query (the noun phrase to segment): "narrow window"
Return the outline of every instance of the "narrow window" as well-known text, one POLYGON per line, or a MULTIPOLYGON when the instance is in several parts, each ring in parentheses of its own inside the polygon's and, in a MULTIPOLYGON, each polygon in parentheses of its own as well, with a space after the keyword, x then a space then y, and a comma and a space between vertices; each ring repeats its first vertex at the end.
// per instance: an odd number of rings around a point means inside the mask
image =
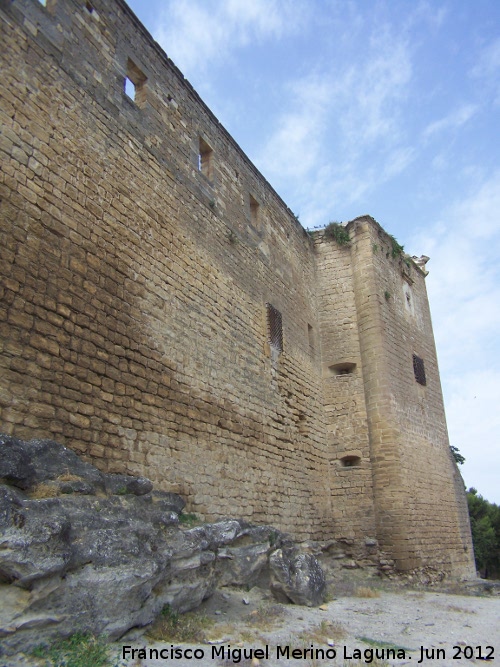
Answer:
POLYGON ((329 371, 332 375, 348 375, 354 373, 356 367, 356 363, 350 362, 343 362, 335 364, 328 367, 329 371))
POLYGON ((144 106, 146 99, 146 85, 147 78, 143 72, 137 67, 133 61, 129 58, 127 62, 127 72, 125 80, 125 93, 140 107, 144 106))
POLYGON ((249 195, 250 209, 250 215, 251 223, 256 229, 259 225, 259 204, 255 198, 251 195, 249 195))
POLYGON ((308 333, 309 351, 310 356, 314 359, 315 355, 314 336, 314 332, 313 327, 309 324, 307 325, 308 329, 308 333))
POLYGON ((39 2, 42 6, 46 7, 47 1, 48 0, 39 0, 39 2))
POLYGON ((424 363, 423 359, 414 354, 413 355, 413 365, 414 375, 417 382, 422 385, 426 387, 426 377, 425 372, 424 363))
POLYGON ((351 455, 346 455, 340 459, 342 467, 356 467, 360 465, 361 463, 361 459, 359 456, 351 455))
POLYGON ((281 353, 283 349, 282 314, 269 303, 266 304, 267 309, 268 331, 268 340, 271 347, 281 353))
POLYGON ((199 170, 208 180, 213 181, 213 150, 205 140, 200 137, 199 140, 198 167, 199 170))

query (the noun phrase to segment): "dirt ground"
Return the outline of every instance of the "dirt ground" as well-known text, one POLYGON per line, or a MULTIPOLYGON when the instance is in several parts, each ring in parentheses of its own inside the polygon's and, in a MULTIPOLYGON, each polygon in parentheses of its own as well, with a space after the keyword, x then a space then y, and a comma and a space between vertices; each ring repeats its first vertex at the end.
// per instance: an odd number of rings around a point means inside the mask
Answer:
MULTIPOLYGON (((353 667, 364 665, 418 665, 444 667, 500 663, 500 594, 471 595, 413 590, 381 590, 374 585, 353 586, 350 591, 341 593, 319 608, 309 608, 276 603, 268 593, 256 588, 250 591, 226 589, 216 592, 197 612, 209 623, 196 643, 157 642, 146 636, 138 637, 131 634, 112 646, 113 664, 117 667, 188 667, 199 666, 226 667, 237 664, 247 667, 262 667, 339 665, 353 667)), ((20 667, 44 664, 22 656, 7 661, 0 659, 0 667, 20 667)))

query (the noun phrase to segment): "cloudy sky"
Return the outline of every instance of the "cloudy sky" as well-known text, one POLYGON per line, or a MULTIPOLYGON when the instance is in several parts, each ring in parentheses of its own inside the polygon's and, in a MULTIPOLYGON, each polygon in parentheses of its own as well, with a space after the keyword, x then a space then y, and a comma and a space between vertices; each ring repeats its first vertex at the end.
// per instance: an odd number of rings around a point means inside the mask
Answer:
POLYGON ((414 255, 430 255, 427 278, 451 441, 467 459, 461 470, 466 483, 492 502, 500 503, 500 271, 500 1, 490 0, 129 0, 130 6, 275 189, 308 229, 370 213, 414 255))

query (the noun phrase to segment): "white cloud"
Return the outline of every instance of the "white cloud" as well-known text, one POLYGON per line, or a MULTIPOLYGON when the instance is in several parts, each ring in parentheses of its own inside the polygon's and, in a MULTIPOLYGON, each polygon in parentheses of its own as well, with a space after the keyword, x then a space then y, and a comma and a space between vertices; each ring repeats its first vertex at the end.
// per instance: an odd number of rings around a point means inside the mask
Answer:
POLYGON ((398 104, 406 95, 412 72, 410 51, 406 42, 395 40, 386 30, 372 42, 366 61, 352 71, 349 76, 349 85, 344 89, 345 101, 351 108, 344 118, 343 125, 348 134, 348 139, 357 141, 363 144, 389 137, 393 139, 399 134, 400 108, 398 104))
POLYGON ((476 65, 470 71, 471 76, 479 80, 481 85, 480 89, 482 100, 487 100, 491 97, 492 101, 495 106, 500 106, 500 85, 499 81, 500 63, 500 38, 497 39, 485 46, 477 57, 476 65))
POLYGON ((400 174, 415 158, 416 151, 405 143, 402 128, 402 104, 406 98, 412 70, 410 50, 405 41, 391 35, 388 28, 378 25, 364 50, 346 65, 336 61, 330 61, 320 70, 289 83, 284 89, 283 113, 277 117, 271 134, 263 149, 255 157, 255 162, 279 190, 282 184, 289 188, 293 182, 294 201, 289 203, 301 212, 303 223, 309 226, 326 224, 329 213, 340 202, 355 202, 378 185, 400 174), (367 151, 373 152, 367 160, 367 151))
POLYGON ((302 179, 316 168, 322 151, 322 139, 326 130, 327 116, 332 92, 330 83, 317 76, 311 75, 289 85, 289 100, 285 106, 291 109, 281 115, 276 124, 276 128, 256 161, 264 172, 283 179, 302 179))
POLYGON ((459 448, 467 460, 464 472, 467 484, 476 486, 480 493, 492 501, 500 502, 498 475, 500 468, 500 443, 498 439, 500 415, 500 357, 498 347, 498 333, 500 329, 500 270, 497 259, 500 249, 500 172, 496 172, 471 194, 449 206, 439 221, 416 234, 408 245, 417 249, 414 254, 427 253, 431 258, 427 281, 447 414, 451 443, 459 448))
POLYGON ((467 104, 453 111, 443 118, 440 119, 431 123, 423 130, 422 135, 424 139, 434 138, 434 135, 438 134, 444 131, 453 131, 458 129, 471 119, 478 110, 478 106, 471 104, 467 104))
POLYGON ((500 69, 500 38, 498 38, 485 47, 483 49, 480 53, 476 64, 471 71, 472 75, 480 78, 494 76, 497 74, 500 69))
POLYGON ((427 283, 434 315, 435 335, 445 369, 456 373, 455 360, 467 358, 470 363, 477 362, 486 343, 485 338, 496 337, 500 322, 500 271, 497 260, 500 243, 500 172, 493 175, 470 196, 448 208, 438 223, 427 227, 424 233, 417 234, 410 242, 417 252, 431 256, 430 273, 427 283))
POLYGON ((492 502, 500 503, 498 478, 500 469, 500 412, 498 408, 500 404, 500 374, 487 369, 481 370, 477 368, 464 368, 462 375, 451 384, 449 400, 447 402, 447 415, 451 443, 459 449, 466 459, 462 472, 466 485, 476 487, 480 494, 492 502))
POLYGON ((218 2, 195 0, 170 0, 160 16, 159 24, 154 34, 155 38, 183 72, 190 77, 198 71, 203 71, 228 57, 232 50, 243 47, 254 41, 272 38, 280 38, 286 33, 292 32, 299 27, 302 15, 300 4, 295 7, 289 0, 223 0, 218 2))

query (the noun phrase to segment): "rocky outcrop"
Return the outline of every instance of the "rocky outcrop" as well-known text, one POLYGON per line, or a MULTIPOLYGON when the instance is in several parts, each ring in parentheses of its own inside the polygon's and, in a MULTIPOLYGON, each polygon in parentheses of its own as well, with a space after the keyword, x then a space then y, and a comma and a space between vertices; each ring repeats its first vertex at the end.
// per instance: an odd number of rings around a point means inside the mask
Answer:
POLYGON ((151 482, 145 478, 103 473, 68 449, 54 442, 37 440, 26 442, 0 435, 0 622, 1 650, 11 653, 79 631, 101 634, 117 639, 130 629, 149 625, 166 604, 180 612, 195 608, 219 586, 267 584, 280 599, 308 605, 321 604, 325 588, 325 579, 316 559, 309 554, 302 554, 286 536, 268 526, 253 526, 242 520, 230 519, 188 528, 179 523, 185 502, 177 495, 153 490, 151 482))
POLYGON ((324 573, 319 563, 313 555, 301 553, 299 549, 293 544, 286 544, 269 555, 269 561, 271 572, 271 590, 278 599, 284 602, 291 601, 296 604, 311 606, 320 605, 323 601, 325 585, 324 573))

